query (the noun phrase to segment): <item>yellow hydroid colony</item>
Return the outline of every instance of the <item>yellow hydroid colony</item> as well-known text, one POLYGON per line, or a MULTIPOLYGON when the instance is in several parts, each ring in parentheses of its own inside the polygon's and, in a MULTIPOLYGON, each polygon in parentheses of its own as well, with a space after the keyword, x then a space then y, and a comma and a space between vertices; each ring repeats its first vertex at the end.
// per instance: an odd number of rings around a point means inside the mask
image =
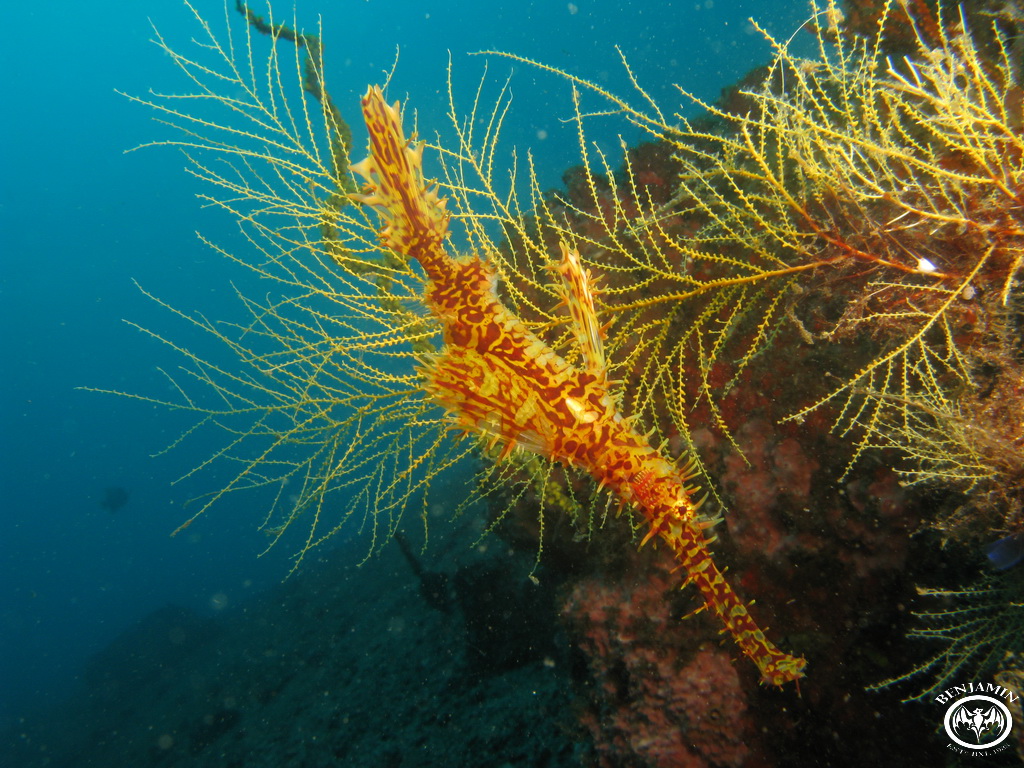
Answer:
MULTIPOLYGON (((498 273, 480 255, 451 256, 446 251, 449 217, 444 202, 422 178, 423 145, 407 146, 397 112, 375 88, 363 99, 372 156, 352 168, 370 182, 357 207, 338 199, 349 183, 337 158, 338 112, 289 99, 275 50, 268 77, 252 68, 252 55, 238 56, 232 39, 223 45, 210 33, 210 46, 227 72, 233 96, 207 86, 208 66, 174 55, 201 90, 190 96, 167 97, 156 106, 193 138, 179 143, 189 153, 194 173, 228 193, 211 199, 234 213, 263 258, 245 265, 295 293, 261 303, 244 300, 253 318, 234 335, 201 318, 193 321, 227 345, 248 368, 240 374, 184 351, 194 375, 224 401, 221 409, 199 404, 178 384, 184 401, 171 405, 191 409, 235 436, 229 446, 210 460, 238 463, 241 470, 184 525, 226 494, 268 485, 276 489, 274 512, 287 488, 299 487, 294 502, 265 524, 276 536, 301 517, 309 529, 303 552, 340 526, 321 522, 335 492, 350 492, 343 520, 355 514, 375 530, 382 522, 392 529, 405 503, 463 454, 469 442, 447 439, 439 427, 453 425, 431 402, 444 406, 462 432, 502 447, 499 461, 521 447, 552 463, 581 467, 626 503, 637 505, 649 524, 646 540, 657 536, 671 547, 686 574, 767 682, 777 685, 800 678, 805 661, 779 651, 765 636, 711 559, 703 531, 712 523, 699 516, 686 470, 664 456, 620 412, 611 391, 590 281, 573 246, 561 243, 560 290, 582 355, 579 367, 569 364, 497 298, 498 273), (210 99, 234 112, 232 123, 220 124, 174 104, 179 99, 210 99), (363 217, 373 206, 386 221, 378 248, 375 230, 363 217), (433 341, 439 329, 441 350, 425 355, 417 341, 433 341), (210 163, 193 154, 196 150, 219 155, 220 163, 210 163), (416 353, 420 366, 401 365, 416 353), (432 317, 415 310, 425 304, 432 317)), ((447 156, 445 168, 471 243, 485 240, 483 217, 468 206, 471 192, 461 177, 467 166, 489 185, 491 171, 475 166, 482 154, 465 145, 460 154, 447 156)), ((312 66, 299 66, 305 43, 295 46, 296 70, 321 79, 322 50, 317 43, 312 66)), ((251 18, 250 22, 269 33, 305 42, 306 36, 284 35, 285 27, 251 18)), ((493 152, 494 133, 483 155, 493 152)), ((309 90, 325 95, 323 83, 309 90)), ((253 44, 249 30, 243 50, 253 44)))
POLYGON ((567 499, 552 469, 577 466, 642 515, 645 539, 661 539, 766 681, 777 684, 800 677, 804 663, 770 644, 711 560, 689 478, 716 493, 692 441, 693 421, 731 434, 725 398, 751 368, 769 369, 780 336, 821 351, 829 369, 809 394, 797 388, 793 421, 827 410, 832 424, 853 441, 853 458, 876 448, 895 448, 908 460, 902 470, 910 480, 969 485, 1005 478, 1006 498, 1020 498, 1020 435, 986 441, 964 423, 988 411, 976 383, 982 368, 996 391, 1022 380, 1010 316, 1019 299, 1024 201, 1019 87, 1009 46, 996 31, 994 56, 982 56, 962 19, 913 30, 911 52, 904 60, 886 59, 884 35, 858 41, 842 34, 836 5, 814 11, 819 50, 812 60, 798 58, 780 43, 768 78, 734 109, 700 104, 717 123, 714 128, 665 114, 637 84, 637 106, 575 76, 528 61, 567 82, 583 165, 566 195, 542 194, 532 162, 499 164, 499 136, 510 105, 506 90, 485 110, 480 90, 463 117, 449 88, 452 139, 409 145, 397 112, 375 88, 363 99, 372 154, 353 168, 368 184, 355 198, 348 170, 349 134, 326 89, 321 41, 249 14, 245 34, 218 38, 202 18, 204 57, 187 58, 158 41, 194 85, 191 94, 155 96, 146 102, 182 131, 191 171, 217 191, 205 199, 235 215, 254 250, 245 258, 220 251, 266 280, 266 299, 241 298, 249 317, 232 325, 177 313, 227 346, 227 355, 207 360, 169 341, 188 361, 170 406, 190 411, 228 435, 227 445, 202 466, 229 464, 232 479, 204 501, 194 518, 226 495, 251 489, 269 491, 265 527, 276 537, 300 520, 306 531, 299 556, 352 520, 373 532, 373 547, 395 528, 409 502, 422 503, 436 475, 471 454, 498 450, 489 481, 514 482, 520 467, 530 468, 540 497, 567 499), (652 178, 623 146, 624 167, 589 140, 591 122, 617 118, 644 130, 672 155, 678 178, 652 178), (675 450, 693 458, 680 465, 642 433, 640 423, 660 437, 679 435, 675 450), (254 30, 291 43, 260 55, 254 30), (424 152, 437 164, 435 187, 423 177, 424 152), (525 177, 528 199, 518 198, 516 176, 525 177), (449 254, 449 229, 462 255, 449 254))
MULTIPOLYGON (((1000 368, 1012 362, 1010 314, 1018 297, 1024 250, 1024 166, 1019 69, 1009 42, 997 29, 992 56, 979 51, 963 18, 940 19, 930 40, 918 24, 909 33, 916 50, 901 60, 886 58, 883 33, 862 40, 843 35, 839 8, 831 1, 825 9, 813 8, 819 49, 815 58, 803 60, 775 41, 776 57, 762 86, 745 93, 734 111, 697 102, 716 121, 714 129, 663 113, 637 85, 639 106, 575 76, 514 55, 500 54, 549 72, 571 83, 584 153, 584 123, 616 114, 673 148, 680 175, 670 201, 657 201, 629 164, 617 183, 602 155, 588 166, 608 175, 610 190, 588 169, 584 205, 567 203, 552 215, 539 205, 538 224, 555 238, 575 236, 584 262, 601 276, 611 271, 617 280, 604 294, 604 315, 643 340, 620 361, 638 384, 631 397, 644 414, 667 404, 680 432, 687 434, 686 415, 702 400, 724 428, 717 406, 746 367, 782 333, 798 333, 807 345, 843 345, 823 389, 789 416, 796 421, 823 407, 830 408, 837 431, 856 440, 855 458, 872 447, 895 448, 913 459, 904 469, 909 480, 973 484, 1004 462, 961 426, 958 401, 974 387, 978 369, 994 348, 978 341, 986 334, 1002 336, 1000 368), (597 98, 597 106, 579 107, 582 94, 597 98), (868 354, 849 354, 870 339, 868 354), (716 370, 725 370, 724 382, 715 383, 716 370), (702 384, 688 388, 687 376, 702 384)), ((893 3, 883 3, 879 30, 889 22, 893 3)))
MULTIPOLYGON (((306 530, 298 556, 347 525, 369 533, 372 549, 389 539, 411 499, 424 505, 430 480, 468 455, 472 446, 445 439, 443 414, 427 400, 413 366, 417 352, 429 347, 437 328, 419 309, 424 282, 410 267, 380 249, 372 221, 346 198, 353 185, 347 166, 346 128, 335 110, 301 97, 302 90, 325 92, 318 38, 303 34, 302 45, 271 47, 269 55, 254 50, 263 38, 247 25, 243 36, 220 39, 193 8, 203 31, 204 61, 188 59, 157 40, 194 85, 189 94, 158 95, 146 102, 186 135, 173 143, 187 154, 190 171, 217 191, 201 199, 234 215, 252 249, 244 258, 211 243, 207 245, 252 272, 267 285, 263 299, 239 295, 246 316, 232 324, 174 310, 177 315, 225 345, 220 355, 207 359, 162 338, 186 358, 184 372, 168 374, 179 397, 163 404, 199 415, 195 431, 213 427, 228 436, 223 448, 194 470, 211 469, 229 473, 230 480, 200 503, 183 528, 228 495, 258 491, 247 498, 265 506, 264 528, 275 542, 299 518, 306 530)), ((291 29, 280 25, 266 27, 277 37, 291 29)))

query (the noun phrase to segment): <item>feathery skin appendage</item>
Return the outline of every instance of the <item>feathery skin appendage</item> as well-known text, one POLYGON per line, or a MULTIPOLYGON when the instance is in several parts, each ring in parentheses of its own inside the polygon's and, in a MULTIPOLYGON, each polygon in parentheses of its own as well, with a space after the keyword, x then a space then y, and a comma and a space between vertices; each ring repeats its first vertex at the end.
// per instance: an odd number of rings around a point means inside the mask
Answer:
POLYGON ((801 678, 806 661, 781 652, 767 639, 711 559, 704 533, 705 522, 699 515, 686 480, 693 467, 689 463, 681 470, 650 445, 649 435, 641 435, 621 415, 606 381, 600 335, 587 275, 580 264, 578 253, 563 244, 560 271, 566 283, 564 294, 583 353, 585 369, 575 367, 553 351, 499 300, 494 272, 477 257, 454 258, 446 254, 443 204, 423 184, 420 150, 407 147, 397 110, 387 106, 380 88, 371 87, 362 101, 370 135, 371 158, 353 166, 367 181, 361 200, 380 211, 387 224, 380 236, 388 246, 421 263, 431 280, 423 299, 443 324, 444 348, 424 361, 419 371, 427 394, 455 417, 459 429, 482 434, 505 457, 518 446, 556 463, 578 467, 642 512, 651 529, 646 538, 658 536, 669 545, 693 583, 744 652, 757 665, 765 682, 778 685, 801 678))

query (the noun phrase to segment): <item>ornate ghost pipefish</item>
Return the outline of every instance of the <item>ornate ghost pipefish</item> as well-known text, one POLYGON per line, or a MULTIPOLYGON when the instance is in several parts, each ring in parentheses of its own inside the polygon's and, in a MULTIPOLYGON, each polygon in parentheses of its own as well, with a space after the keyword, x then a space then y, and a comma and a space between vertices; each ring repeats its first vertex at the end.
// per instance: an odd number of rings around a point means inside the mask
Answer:
POLYGON ((681 467, 655 450, 618 410, 610 389, 589 277, 575 249, 561 243, 562 294, 572 316, 574 337, 582 352, 582 365, 573 366, 555 352, 498 299, 496 273, 486 262, 473 255, 451 256, 445 248, 449 217, 444 200, 425 182, 422 170, 423 145, 413 146, 404 138, 398 104, 388 105, 379 87, 370 87, 361 103, 369 134, 369 156, 351 168, 366 180, 363 191, 352 198, 377 209, 385 223, 379 234, 383 245, 420 263, 429 282, 423 301, 442 323, 444 342, 440 351, 425 360, 419 371, 427 394, 454 416, 462 430, 483 435, 502 448, 499 461, 519 447, 566 465, 582 468, 626 503, 638 506, 650 527, 642 542, 659 536, 671 549, 687 575, 685 583, 693 583, 743 651, 760 669, 763 682, 779 685, 802 678, 806 660, 783 652, 769 641, 712 560, 704 531, 714 523, 701 515, 690 480, 693 465, 681 467))

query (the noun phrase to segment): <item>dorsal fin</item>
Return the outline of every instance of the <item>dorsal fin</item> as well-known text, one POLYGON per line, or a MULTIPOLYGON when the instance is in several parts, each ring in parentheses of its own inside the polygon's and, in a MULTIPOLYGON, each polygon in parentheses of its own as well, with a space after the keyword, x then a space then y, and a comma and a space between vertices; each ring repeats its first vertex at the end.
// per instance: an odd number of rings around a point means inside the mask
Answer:
POLYGON ((563 256, 556 270, 562 278, 563 292, 563 299, 569 310, 572 319, 574 336, 581 351, 587 370, 603 380, 606 372, 602 329, 596 315, 590 274, 583 266, 577 249, 571 248, 563 241, 559 245, 563 256))

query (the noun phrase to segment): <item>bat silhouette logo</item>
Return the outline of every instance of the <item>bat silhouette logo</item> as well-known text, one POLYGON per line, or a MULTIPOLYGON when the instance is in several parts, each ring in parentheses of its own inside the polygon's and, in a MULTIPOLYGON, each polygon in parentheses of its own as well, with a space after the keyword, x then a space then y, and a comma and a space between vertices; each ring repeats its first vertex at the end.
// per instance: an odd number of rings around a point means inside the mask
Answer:
POLYGON ((945 718, 945 729, 950 738, 958 744, 971 749, 986 749, 1001 743, 1009 734, 1012 724, 1012 718, 1008 709, 1003 703, 993 697, 981 695, 973 695, 954 703, 948 708, 945 718))
POLYGON ((979 744, 993 731, 997 733, 1001 731, 1004 725, 1004 718, 996 706, 970 708, 966 706, 960 706, 955 710, 952 720, 953 727, 959 729, 965 728, 973 732, 979 744))

